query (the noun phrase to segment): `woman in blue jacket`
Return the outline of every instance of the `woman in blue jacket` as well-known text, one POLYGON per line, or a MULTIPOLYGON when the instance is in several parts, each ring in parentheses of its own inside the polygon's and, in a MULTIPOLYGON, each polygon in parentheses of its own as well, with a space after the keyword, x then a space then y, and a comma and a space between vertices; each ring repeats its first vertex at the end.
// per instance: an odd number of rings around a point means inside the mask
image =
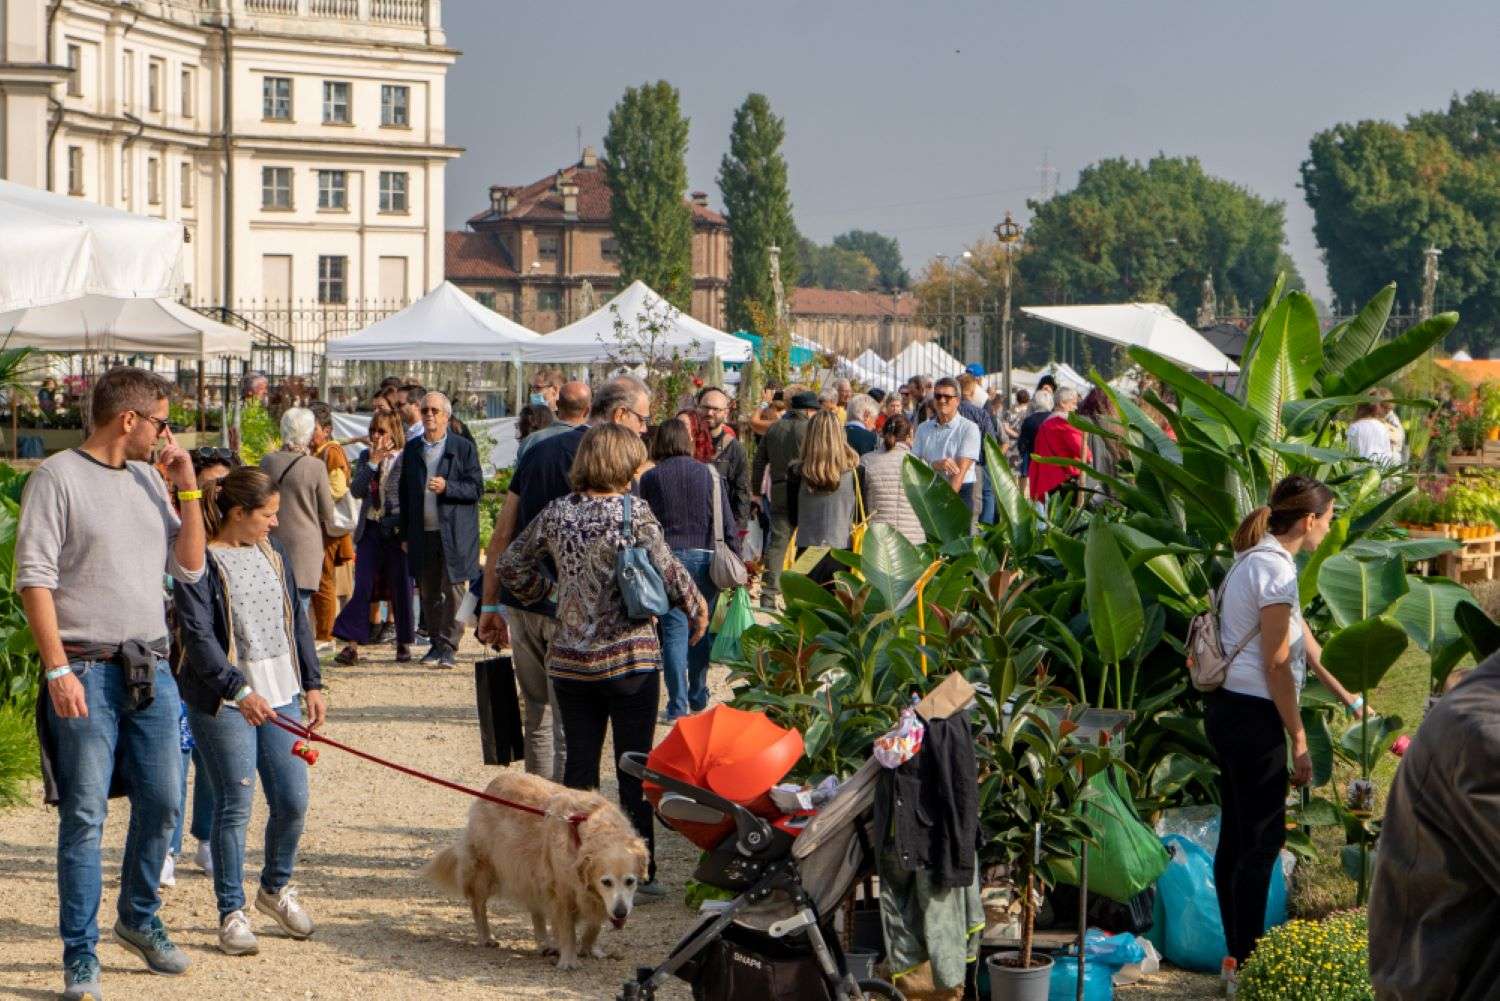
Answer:
POLYGON ((215 810, 211 839, 222 951, 230 955, 254 954, 259 948, 246 913, 243 878, 245 845, 256 773, 261 777, 268 806, 265 861, 254 906, 298 940, 312 935, 313 925, 290 882, 308 800, 306 765, 291 753, 296 738, 269 721, 276 714, 303 720, 298 696, 305 700, 307 726, 317 728, 326 716, 320 673, 311 630, 300 600, 284 548, 270 536, 281 500, 276 482, 255 467, 242 467, 206 487, 202 505, 209 539, 207 571, 197 583, 173 588, 184 658, 179 685, 189 713, 189 724, 214 792, 215 810))

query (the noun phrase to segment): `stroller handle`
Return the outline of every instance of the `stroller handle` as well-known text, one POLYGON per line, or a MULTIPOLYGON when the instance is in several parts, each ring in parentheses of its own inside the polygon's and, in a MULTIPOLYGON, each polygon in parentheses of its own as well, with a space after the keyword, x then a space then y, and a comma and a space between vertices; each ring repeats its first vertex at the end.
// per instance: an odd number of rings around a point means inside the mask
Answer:
POLYGON ((649 768, 646 763, 646 754, 639 752, 626 752, 620 756, 619 767, 627 774, 718 810, 734 820, 736 831, 736 847, 743 855, 752 856, 771 845, 772 829, 767 822, 739 805, 702 788, 666 775, 649 768))

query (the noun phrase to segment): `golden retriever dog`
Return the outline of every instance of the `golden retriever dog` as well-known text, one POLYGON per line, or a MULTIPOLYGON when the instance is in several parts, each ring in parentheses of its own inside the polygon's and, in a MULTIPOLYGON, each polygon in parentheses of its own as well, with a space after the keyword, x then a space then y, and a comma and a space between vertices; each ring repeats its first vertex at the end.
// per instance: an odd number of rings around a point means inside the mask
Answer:
POLYGON ((538 948, 544 955, 556 951, 558 969, 576 969, 581 954, 603 959, 606 954, 597 941, 605 919, 621 929, 632 911, 635 892, 648 876, 648 854, 644 843, 618 806, 595 792, 573 790, 530 774, 507 770, 488 783, 488 794, 546 811, 544 817, 481 800, 471 807, 467 827, 459 843, 440 852, 420 873, 433 884, 470 902, 481 946, 496 946, 488 925, 487 903, 494 896, 525 907, 531 916, 538 948), (568 817, 587 816, 575 830, 568 817))

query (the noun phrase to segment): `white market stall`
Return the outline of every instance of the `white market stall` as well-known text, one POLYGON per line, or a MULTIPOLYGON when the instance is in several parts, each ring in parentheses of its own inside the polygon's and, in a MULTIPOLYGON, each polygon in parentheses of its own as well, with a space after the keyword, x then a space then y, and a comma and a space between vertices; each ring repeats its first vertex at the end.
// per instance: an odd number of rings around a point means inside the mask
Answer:
POLYGON ((1194 371, 1218 374, 1238 373, 1238 366, 1189 325, 1164 305, 1157 303, 1127 303, 1122 304, 1021 307, 1023 313, 1056 325, 1123 346, 1142 346, 1194 371))
POLYGON ((964 364, 955 358, 935 342, 915 342, 910 344, 892 359, 887 366, 887 373, 900 382, 919 375, 931 378, 956 377, 964 370, 964 364))
POLYGON ((852 360, 854 364, 871 373, 887 374, 889 363, 871 348, 866 348, 862 353, 852 360))
POLYGON ((89 295, 155 299, 173 296, 178 282, 178 263, 184 241, 182 224, 128 213, 77 198, 59 195, 7 181, 0 181, 0 312, 50 305, 89 295))
POLYGON ((679 310, 640 281, 636 281, 592 313, 526 345, 523 354, 525 362, 545 364, 597 364, 634 365, 645 361, 666 359, 675 354, 690 362, 706 362, 715 357, 726 363, 742 363, 750 359, 753 349, 751 343, 716 329, 679 310), (653 336, 644 329, 652 323, 661 327, 653 336), (648 349, 656 354, 655 360, 641 357, 648 349), (624 328, 623 340, 617 322, 624 328))
POLYGON ((253 344, 251 334, 209 318, 170 299, 125 298, 89 295, 69 301, 0 313, 0 340, 8 347, 60 353, 100 352, 137 355, 164 355, 198 358, 249 358, 253 344))

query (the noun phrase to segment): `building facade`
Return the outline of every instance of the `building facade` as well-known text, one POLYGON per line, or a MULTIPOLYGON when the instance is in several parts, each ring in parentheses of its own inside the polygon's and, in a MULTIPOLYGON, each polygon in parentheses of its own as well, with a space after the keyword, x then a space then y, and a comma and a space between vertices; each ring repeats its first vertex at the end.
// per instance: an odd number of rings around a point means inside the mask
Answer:
POLYGON ((877 292, 798 287, 791 291, 788 309, 793 332, 819 344, 826 351, 853 359, 869 348, 888 360, 913 342, 937 340, 937 332, 917 319, 917 299, 909 293, 892 294, 877 292))
MULTIPOLYGON (((525 186, 491 186, 489 207, 468 219, 468 230, 447 233, 446 268, 447 278, 491 308, 538 332, 547 332, 572 322, 599 306, 620 290, 616 244, 611 229, 610 193, 601 163, 592 147, 585 147, 580 161, 525 186)), ((729 269, 729 229, 723 216, 709 207, 706 193, 694 192, 690 199, 694 228, 692 248, 694 285, 690 314, 722 330, 729 269)))
POLYGON ((188 243, 182 270, 184 299, 251 313, 279 303, 337 307, 377 300, 400 305, 436 286, 443 278, 444 168, 459 152, 445 138, 445 77, 458 54, 446 44, 437 0, 0 0, 0 174, 11 180, 182 223, 188 243))

